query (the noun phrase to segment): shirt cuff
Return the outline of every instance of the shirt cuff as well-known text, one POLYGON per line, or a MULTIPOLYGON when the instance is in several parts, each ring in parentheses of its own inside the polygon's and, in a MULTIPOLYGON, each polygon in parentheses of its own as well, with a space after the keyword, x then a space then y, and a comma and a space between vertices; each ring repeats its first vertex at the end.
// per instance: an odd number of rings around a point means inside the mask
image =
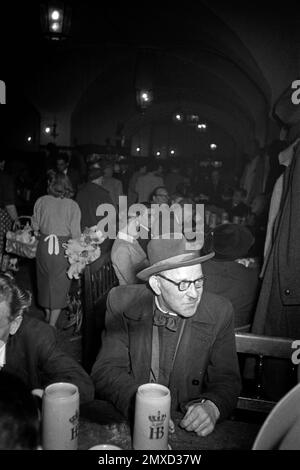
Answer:
POLYGON ((209 403, 212 407, 213 408, 216 420, 216 421, 218 420, 220 416, 220 412, 218 408, 215 403, 210 400, 203 400, 208 403, 209 403))

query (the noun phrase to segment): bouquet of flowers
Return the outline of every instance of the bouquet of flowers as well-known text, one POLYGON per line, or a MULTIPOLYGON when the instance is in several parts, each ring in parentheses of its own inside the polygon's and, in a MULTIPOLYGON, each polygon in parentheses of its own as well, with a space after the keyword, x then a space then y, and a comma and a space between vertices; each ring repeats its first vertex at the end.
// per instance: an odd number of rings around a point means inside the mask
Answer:
POLYGON ((70 239, 67 243, 63 244, 65 251, 66 256, 70 264, 70 267, 67 272, 69 278, 72 279, 72 278, 79 279, 79 276, 83 271, 86 265, 94 261, 99 258, 101 254, 101 250, 99 245, 103 242, 105 238, 101 231, 97 230, 97 226, 93 226, 84 230, 79 239, 70 239))
MULTIPOLYGON (((16 229, 16 224, 14 225, 13 230, 6 233, 6 250, 8 253, 12 253, 22 257, 31 258, 35 258, 38 242, 38 240, 34 234, 31 226, 29 222, 22 228, 16 229)), ((22 219, 31 218, 26 216, 21 216, 18 220, 22 219)))

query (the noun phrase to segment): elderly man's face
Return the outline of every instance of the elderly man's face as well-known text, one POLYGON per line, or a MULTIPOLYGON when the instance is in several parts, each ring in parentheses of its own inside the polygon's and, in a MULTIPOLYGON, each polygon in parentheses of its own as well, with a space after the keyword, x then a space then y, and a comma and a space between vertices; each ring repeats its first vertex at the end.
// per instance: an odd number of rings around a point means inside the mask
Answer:
POLYGON ((8 305, 6 301, 1 301, 0 304, 0 347, 1 345, 1 341, 5 343, 6 343, 10 332, 11 322, 10 315, 10 311, 8 305))
MULTIPOLYGON (((200 289, 196 289, 194 284, 191 284, 189 288, 185 291, 180 291, 176 285, 169 281, 158 276, 156 276, 159 286, 160 293, 156 292, 159 297, 159 301, 162 308, 180 315, 187 318, 194 315, 201 299, 203 291, 203 285, 200 289)), ((202 277, 202 270, 201 263, 193 266, 183 267, 162 272, 161 274, 165 277, 177 283, 184 281, 194 281, 202 277)))

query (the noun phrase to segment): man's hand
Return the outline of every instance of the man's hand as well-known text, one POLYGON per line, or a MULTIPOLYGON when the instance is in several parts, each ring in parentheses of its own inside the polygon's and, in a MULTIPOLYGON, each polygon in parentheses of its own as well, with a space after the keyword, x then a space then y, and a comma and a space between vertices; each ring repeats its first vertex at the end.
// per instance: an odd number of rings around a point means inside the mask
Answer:
POLYGON ((172 419, 170 419, 169 422, 169 433, 172 434, 175 432, 175 425, 172 419))
POLYGON ((185 415, 180 424, 185 430, 190 431, 194 431, 197 435, 202 437, 206 436, 211 433, 214 429, 216 421, 219 417, 219 411, 215 404, 208 400, 204 401, 206 402, 200 403, 196 403, 188 407, 187 413, 185 415))

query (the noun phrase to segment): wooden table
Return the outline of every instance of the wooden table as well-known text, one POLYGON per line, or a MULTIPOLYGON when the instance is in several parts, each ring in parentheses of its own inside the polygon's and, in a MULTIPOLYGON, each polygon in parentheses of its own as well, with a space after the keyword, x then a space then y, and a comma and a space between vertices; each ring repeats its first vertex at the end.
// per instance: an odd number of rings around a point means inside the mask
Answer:
MULTIPOLYGON (((217 424, 213 433, 206 437, 199 437, 195 433, 186 431, 180 428, 179 423, 182 418, 182 414, 177 413, 172 417, 176 425, 175 433, 170 436, 169 442, 173 450, 250 450, 260 427, 258 424, 227 420, 217 424)), ((111 404, 101 401, 96 400, 82 408, 81 413, 79 435, 79 450, 86 450, 95 445, 102 443, 108 443, 113 444, 124 449, 132 449, 131 444, 131 434, 129 425, 124 420, 121 414, 116 411, 111 404)))

